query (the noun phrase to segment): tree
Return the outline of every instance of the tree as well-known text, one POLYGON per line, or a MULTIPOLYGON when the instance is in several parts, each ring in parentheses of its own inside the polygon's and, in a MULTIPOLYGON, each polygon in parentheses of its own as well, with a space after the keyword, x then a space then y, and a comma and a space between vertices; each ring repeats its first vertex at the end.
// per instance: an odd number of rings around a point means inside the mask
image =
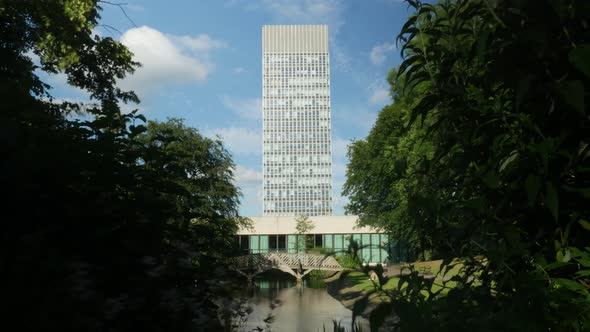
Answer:
MULTIPOLYGON (((424 141, 432 143, 432 153, 414 164, 415 171, 394 179, 391 187, 404 182, 409 183, 407 206, 403 211, 408 217, 406 225, 419 236, 429 239, 437 254, 444 258, 441 270, 443 274, 451 268, 453 258, 460 257, 465 263, 461 273, 453 278, 454 286, 446 294, 432 287, 434 283, 413 274, 401 279, 390 307, 399 318, 395 328, 402 330, 541 330, 582 331, 590 326, 589 264, 590 218, 590 162, 588 105, 590 32, 587 27, 590 11, 588 2, 574 0, 540 1, 499 0, 445 1, 433 4, 409 0, 416 13, 409 17, 398 38, 404 59, 396 77, 404 82, 408 93, 423 92, 409 110, 406 128, 398 137, 388 137, 390 143, 424 127, 424 141)), ((371 184, 368 179, 360 182, 374 193, 383 186, 371 184)), ((399 149, 391 153, 408 154, 399 149)))
POLYGON ((348 147, 348 156, 350 161, 347 166, 346 179, 343 189, 343 195, 350 197, 345 211, 359 216, 359 224, 371 226, 393 234, 398 241, 407 241, 424 251, 430 248, 427 232, 417 232, 415 220, 409 213, 408 204, 413 196, 417 195, 422 189, 421 183, 422 179, 418 166, 421 160, 432 158, 432 143, 425 137, 426 129, 416 126, 407 128, 407 123, 410 117, 410 110, 424 92, 419 87, 410 93, 404 93, 405 83, 402 79, 396 79, 397 71, 393 69, 388 76, 393 103, 383 108, 368 136, 364 139, 353 142, 348 147))
POLYGON ((315 227, 312 220, 308 216, 300 215, 295 219, 296 223, 296 231, 298 242, 297 240, 299 250, 307 248, 313 248, 313 237, 308 237, 305 235, 312 231, 315 227))
POLYGON ((140 65, 132 61, 132 53, 112 38, 92 35, 99 22, 100 1, 86 0, 43 1, 39 0, 19 1, 3 1, 0 7, 0 96, 3 106, 0 115, 2 158, 0 180, 4 202, 0 260, 5 325, 28 331, 51 330, 131 330, 154 331, 220 329, 214 299, 221 293, 219 276, 224 274, 222 257, 240 220, 237 216, 238 192, 233 185, 233 164, 222 143, 205 139, 175 119, 161 125, 153 122, 144 127, 145 117, 136 112, 122 113, 119 104, 139 101, 134 93, 119 89, 115 83, 140 65), (88 92, 92 103, 57 102, 49 93, 49 86, 35 74, 39 71, 65 74, 69 84, 88 92), (72 119, 69 114, 85 111, 90 120, 72 119))
POLYGON ((295 219, 296 223, 296 230, 297 234, 306 234, 313 230, 315 226, 312 221, 308 216, 302 215, 300 216, 299 216, 295 219))

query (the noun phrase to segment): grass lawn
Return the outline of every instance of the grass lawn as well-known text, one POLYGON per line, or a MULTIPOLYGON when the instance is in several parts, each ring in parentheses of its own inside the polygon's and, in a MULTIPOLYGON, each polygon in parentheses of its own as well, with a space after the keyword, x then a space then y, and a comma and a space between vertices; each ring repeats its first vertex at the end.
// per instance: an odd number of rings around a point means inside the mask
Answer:
MULTIPOLYGON (((426 267, 426 268, 430 267, 431 274, 435 275, 439 274, 442 260, 437 260, 433 261, 416 262, 410 263, 411 266, 412 264, 417 271, 420 268, 426 267)), ((447 271, 446 276, 451 277, 458 274, 463 266, 460 260, 456 259, 451 262, 452 268, 447 271)))
MULTIPOLYGON (((361 272, 355 271, 351 271, 344 277, 342 286, 347 287, 356 287, 361 291, 365 293, 369 293, 375 291, 375 283, 369 279, 367 275, 361 272)), ((400 278, 390 278, 383 287, 384 290, 391 290, 397 287, 400 278)), ((375 282, 378 283, 378 281, 375 282)))
MULTIPOLYGON (((353 288, 365 294, 373 293, 378 290, 377 285, 378 281, 371 281, 366 274, 358 271, 343 272, 340 280, 342 288, 353 288)), ((442 260, 437 260, 435 261, 415 262, 409 264, 413 265, 415 270, 424 267, 430 267, 431 274, 437 276, 438 279, 434 280, 431 291, 436 292, 442 290, 440 295, 444 295, 457 284, 455 281, 444 281, 440 279, 443 275, 440 269, 442 260)), ((453 260, 451 267, 445 274, 445 280, 459 273, 463 265, 459 260, 453 260)), ((398 277, 390 277, 382 288, 386 292, 397 288, 400 280, 398 277)), ((383 297, 384 301, 387 298, 382 295, 375 294, 375 296, 383 297)), ((423 295, 428 296, 428 294, 425 290, 423 295)))
MULTIPOLYGON (((392 290, 398 289, 400 281, 400 277, 389 277, 381 289, 384 291, 379 291, 377 281, 370 280, 368 276, 362 272, 357 271, 345 270, 332 277, 329 283, 333 283, 331 287, 336 287, 333 291, 332 295, 339 299, 343 305, 352 310, 356 302, 367 296, 370 304, 365 309, 364 314, 370 313, 380 303, 385 302, 389 302, 392 290)), ((440 270, 442 260, 410 263, 414 268, 415 271, 423 267, 430 267, 431 275, 425 275, 426 278, 432 278, 432 286, 430 291, 434 293, 439 292, 437 296, 445 296, 449 291, 457 286, 457 282, 449 280, 452 276, 460 274, 463 266, 462 261, 456 259, 452 263, 444 275, 440 270)), ((424 289, 422 293, 426 299, 430 294, 424 289)), ((405 284, 400 287, 404 288, 408 285, 405 284)))

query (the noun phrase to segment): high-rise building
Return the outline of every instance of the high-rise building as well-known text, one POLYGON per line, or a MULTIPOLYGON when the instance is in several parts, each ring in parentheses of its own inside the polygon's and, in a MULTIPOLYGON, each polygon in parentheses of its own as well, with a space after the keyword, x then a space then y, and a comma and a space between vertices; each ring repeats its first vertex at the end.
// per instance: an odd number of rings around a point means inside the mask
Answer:
POLYGON ((263 129, 263 216, 293 216, 300 215, 315 216, 332 214, 332 200, 330 74, 328 42, 328 29, 326 25, 273 25, 263 27, 262 31, 263 129))

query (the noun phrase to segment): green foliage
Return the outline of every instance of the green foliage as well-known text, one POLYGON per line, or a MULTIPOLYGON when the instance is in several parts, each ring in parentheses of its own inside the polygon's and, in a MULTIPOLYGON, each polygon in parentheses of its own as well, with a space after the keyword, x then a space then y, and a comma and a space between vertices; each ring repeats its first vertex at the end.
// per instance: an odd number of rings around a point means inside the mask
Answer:
POLYGON ((312 220, 308 216, 300 215, 295 219, 296 223, 297 244, 300 251, 304 249, 308 249, 313 248, 314 242, 314 238, 310 235, 305 235, 312 231, 315 227, 312 220))
POLYGON ((432 157, 432 144, 424 138, 426 129, 419 127, 406 128, 410 113, 410 107, 415 104, 416 96, 423 94, 418 87, 414 93, 404 95, 405 81, 395 79, 397 72, 393 69, 388 76, 394 103, 384 107, 371 131, 366 139, 353 142, 348 148, 349 162, 346 173, 347 177, 342 193, 350 198, 350 202, 346 207, 346 211, 360 216, 359 224, 373 226, 393 234, 398 240, 407 240, 423 250, 430 248, 426 237, 415 231, 414 222, 408 212, 408 205, 421 186, 421 178, 413 175, 421 171, 417 167, 422 159, 432 157))
MULTIPOLYGON (((332 323, 332 330, 330 331, 337 332, 349 332, 347 331, 354 332, 363 332, 362 327, 358 324, 353 323, 353 324, 350 330, 343 326, 342 325, 340 321, 333 320, 332 323)), ((325 332, 327 331, 325 325, 323 327, 323 331, 325 332)))
POLYGON ((358 257, 354 257, 353 255, 346 253, 344 254, 336 255, 335 258, 342 267, 346 269, 358 269, 361 264, 358 259, 358 257))
POLYGON ((0 180, 4 201, 0 263, 5 324, 26 331, 54 330, 97 331, 113 330, 172 331, 220 329, 215 301, 224 291, 221 280, 225 272, 221 259, 231 248, 231 238, 242 219, 237 216, 238 192, 233 183, 233 162, 222 144, 205 138, 175 119, 163 123, 149 122, 137 112, 122 113, 120 103, 139 102, 134 93, 120 90, 115 83, 138 66, 127 49, 115 40, 92 35, 91 31, 98 23, 100 7, 92 0, 32 1, 8 0, 0 3, 0 97, 2 104, 0 123, 2 157, 0 180), (92 99, 90 104, 54 101, 49 93, 49 87, 35 74, 36 70, 65 74, 70 85, 86 90, 92 99), (67 114, 86 111, 88 120, 72 120, 67 114), (32 53, 40 58, 38 66, 30 59, 32 53))
POLYGON ((303 215, 299 216, 295 219, 296 223, 296 234, 306 234, 313 230, 315 227, 312 220, 307 216, 303 215))
POLYGON ((394 103, 383 110, 367 139, 354 144, 349 151, 351 157, 345 194, 351 197, 349 211, 360 214, 367 224, 377 225, 417 241, 422 249, 430 248, 443 260, 441 275, 452 269, 453 258, 461 256, 462 271, 450 279, 455 285, 444 293, 416 273, 402 277, 390 307, 381 311, 395 314, 400 318, 393 328, 400 330, 563 330, 582 331, 590 328, 590 281, 588 269, 590 234, 586 226, 590 216, 590 122, 587 99, 590 85, 588 48, 590 44, 590 3, 577 0, 528 1, 506 0, 441 1, 435 5, 408 0, 415 11, 403 27, 398 39, 404 59, 392 83, 392 91, 401 91, 394 103), (419 143, 406 150, 398 143, 417 136, 419 143), (427 147, 417 158, 412 154, 419 145, 427 147), (411 172, 398 172, 411 166, 411 172))

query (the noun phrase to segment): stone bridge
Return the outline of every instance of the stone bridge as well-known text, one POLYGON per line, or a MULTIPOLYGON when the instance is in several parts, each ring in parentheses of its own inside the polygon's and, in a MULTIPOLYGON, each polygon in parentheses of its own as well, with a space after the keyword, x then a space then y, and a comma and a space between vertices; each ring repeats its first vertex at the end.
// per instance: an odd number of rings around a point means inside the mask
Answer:
POLYGON ((342 267, 333 256, 317 254, 294 253, 280 253, 277 252, 273 253, 253 254, 235 257, 231 261, 232 268, 241 274, 247 277, 250 283, 254 276, 263 272, 273 269, 277 269, 290 274, 296 277, 297 282, 301 282, 301 278, 313 270, 335 271, 339 271, 343 269, 342 267))

